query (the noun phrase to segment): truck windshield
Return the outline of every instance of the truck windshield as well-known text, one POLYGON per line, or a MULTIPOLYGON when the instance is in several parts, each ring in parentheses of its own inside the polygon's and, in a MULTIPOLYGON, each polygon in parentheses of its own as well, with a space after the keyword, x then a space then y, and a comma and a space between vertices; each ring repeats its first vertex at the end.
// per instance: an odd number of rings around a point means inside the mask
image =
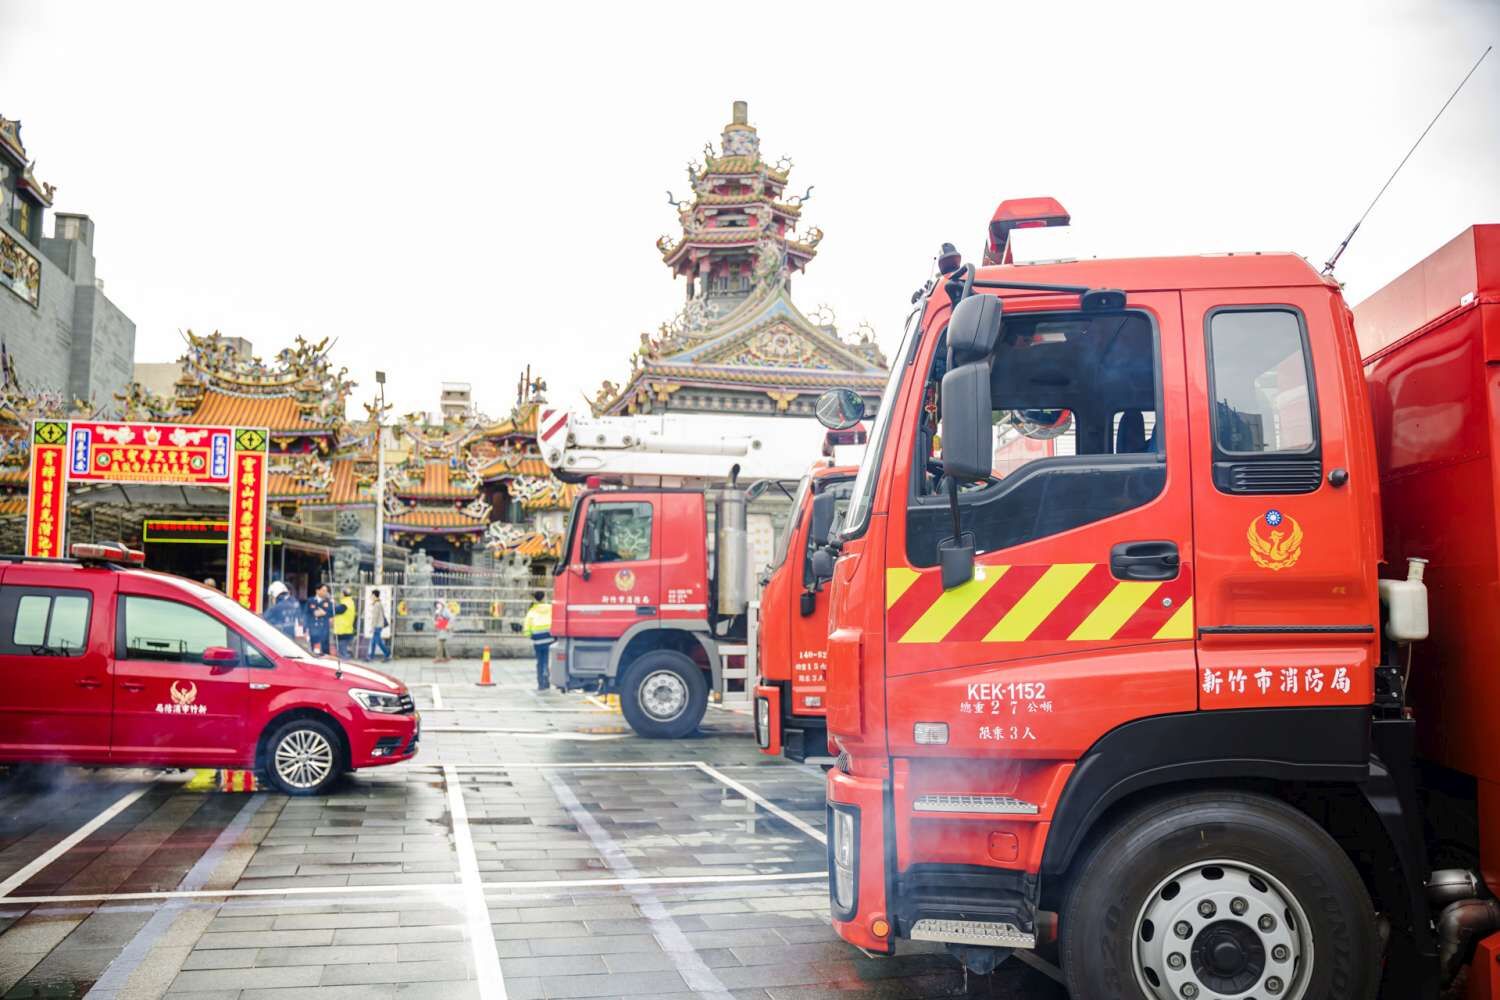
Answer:
POLYGON ((908 317, 900 347, 892 359, 892 367, 853 487, 850 501, 838 533, 845 538, 857 536, 863 532, 867 524, 893 408, 911 352, 914 338, 918 336, 927 300, 925 296, 908 317))
POLYGON ((789 550, 790 539, 798 531, 804 515, 804 507, 811 484, 811 474, 802 477, 791 506, 792 516, 777 542, 773 551, 773 556, 766 569, 774 571, 782 565, 789 550))
POLYGON ((260 645, 283 657, 302 657, 308 654, 291 639, 256 615, 225 595, 218 593, 203 595, 203 600, 226 619, 238 630, 246 634, 260 645))

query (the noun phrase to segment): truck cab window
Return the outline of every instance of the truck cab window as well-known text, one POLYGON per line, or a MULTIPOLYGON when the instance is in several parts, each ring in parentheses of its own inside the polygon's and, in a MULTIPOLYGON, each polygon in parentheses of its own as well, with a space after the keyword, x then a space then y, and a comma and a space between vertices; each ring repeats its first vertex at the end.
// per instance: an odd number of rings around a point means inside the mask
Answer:
POLYGON ((590 506, 585 530, 587 543, 586 561, 592 563, 645 560, 651 557, 652 507, 649 503, 629 502, 596 502, 590 506))
MULTIPOLYGON (((961 507, 965 531, 974 530, 979 552, 994 551, 1058 533, 1138 507, 1159 495, 1165 484, 1165 452, 1160 415, 1160 364, 1155 326, 1144 313, 1128 312, 1108 314, 1008 314, 992 360, 991 393, 994 462, 991 482, 964 489, 961 507)), ((936 564, 937 542, 951 534, 941 463, 940 390, 947 354, 940 342, 925 391, 918 435, 919 468, 914 469, 916 488, 908 516, 908 560, 917 567, 936 564)))
POLYGON ((127 659, 178 662, 199 662, 205 649, 212 647, 227 647, 231 646, 229 630, 221 621, 197 609, 175 601, 127 595, 121 598, 120 628, 123 636, 123 657, 127 659))
POLYGON ((9 625, 0 634, 0 655, 80 656, 86 646, 91 603, 91 593, 79 590, 7 587, 0 591, 0 619, 9 625))
POLYGON ((1299 315, 1289 310, 1236 309, 1213 312, 1209 320, 1208 342, 1212 384, 1214 438, 1217 449, 1223 454, 1308 453, 1315 445, 1313 401, 1309 389, 1311 370, 1299 315))

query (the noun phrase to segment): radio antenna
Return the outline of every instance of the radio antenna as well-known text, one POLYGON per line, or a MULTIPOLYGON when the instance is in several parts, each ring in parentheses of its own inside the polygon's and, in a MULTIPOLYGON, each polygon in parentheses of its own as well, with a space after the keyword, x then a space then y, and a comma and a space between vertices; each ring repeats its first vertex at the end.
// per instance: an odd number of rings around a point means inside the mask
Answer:
POLYGON ((1371 211, 1389 187, 1409 159, 1494 47, 1492 45, 1487 47, 1476 62, 1416 140, 1341 243, 1323 267, 1322 274, 1330 274, 1341 256, 1371 211))

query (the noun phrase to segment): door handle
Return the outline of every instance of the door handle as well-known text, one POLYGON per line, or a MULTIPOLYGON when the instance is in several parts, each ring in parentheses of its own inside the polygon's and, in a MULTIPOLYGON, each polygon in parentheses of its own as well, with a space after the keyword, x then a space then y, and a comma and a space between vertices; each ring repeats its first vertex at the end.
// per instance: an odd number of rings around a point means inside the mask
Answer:
POLYGON ((121 686, 127 691, 135 693, 142 692, 146 686, 142 683, 126 682, 121 682, 121 686))
POLYGON ((253 682, 248 685, 250 690, 255 691, 266 690, 271 686, 267 683, 253 682))
POLYGON ((89 689, 99 688, 102 682, 96 678, 87 677, 79 679, 76 683, 78 687, 89 689))
POLYGON ((1180 569, 1180 555, 1176 543, 1169 541, 1132 541, 1115 544, 1110 551, 1110 569, 1113 577, 1122 580, 1153 581, 1169 580, 1177 577, 1180 569))
POLYGON ((657 613, 657 607, 646 605, 636 605, 636 613, 641 616, 655 616, 657 613))

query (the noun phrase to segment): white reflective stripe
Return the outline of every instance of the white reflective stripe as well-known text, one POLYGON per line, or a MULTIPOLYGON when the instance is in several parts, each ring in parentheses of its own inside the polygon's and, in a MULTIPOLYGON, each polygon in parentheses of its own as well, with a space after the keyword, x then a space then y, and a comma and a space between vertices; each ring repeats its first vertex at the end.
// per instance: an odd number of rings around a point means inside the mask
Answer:
POLYGON ((611 611, 633 611, 636 605, 614 604, 580 604, 580 605, 567 605, 568 612, 578 612, 591 613, 611 611))
POLYGON ((707 611, 707 604, 668 604, 662 605, 663 610, 680 611, 707 611))

